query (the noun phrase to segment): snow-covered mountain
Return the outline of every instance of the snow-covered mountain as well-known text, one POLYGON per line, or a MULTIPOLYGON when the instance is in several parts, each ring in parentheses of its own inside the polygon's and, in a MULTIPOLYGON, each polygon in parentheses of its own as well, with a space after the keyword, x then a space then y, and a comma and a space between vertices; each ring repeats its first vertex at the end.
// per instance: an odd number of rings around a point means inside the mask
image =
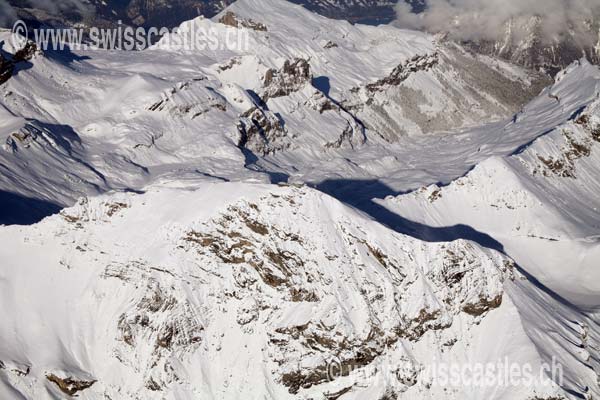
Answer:
MULTIPOLYGON (((209 1, 205 0, 187 0, 183 1, 163 0, 94 0, 84 1, 72 0, 81 7, 73 7, 71 3, 66 1, 51 5, 29 0, 6 0, 19 17, 34 23, 41 23, 53 26, 69 25, 87 23, 95 25, 117 25, 118 21, 135 26, 159 26, 174 27, 185 21, 199 16, 212 17, 236 0, 209 1)), ((347 20, 353 22, 376 24, 391 22, 395 17, 394 7, 398 0, 293 0, 294 3, 299 4, 312 11, 331 18, 347 20)), ((414 4, 417 10, 422 8, 421 0, 412 0, 408 2, 414 4)))
POLYGON ((330 18, 347 20, 354 23, 381 24, 388 23, 395 19, 395 13, 394 8, 398 0, 297 0, 292 1, 302 5, 308 9, 330 18))
POLYGON ((91 2, 95 9, 95 14, 94 23, 98 16, 114 24, 120 20, 126 23, 134 26, 159 27, 173 27, 178 25, 182 22, 203 15, 208 17, 212 17, 224 9, 227 5, 232 3, 234 0, 180 0, 176 1, 170 0, 93 0, 91 2))
MULTIPOLYGON (((542 360, 518 319, 515 301, 529 301, 520 293, 521 277, 510 259, 469 242, 428 243, 396 233, 315 189, 234 183, 209 183, 191 188, 152 187, 144 195, 120 194, 85 200, 33 227, 2 229, 2 259, 9 261, 2 271, 2 363, 0 390, 3 398, 60 398, 72 386, 82 398, 316 398, 341 392, 364 398, 400 395, 416 399, 442 393, 443 388, 428 389, 418 378, 427 361, 436 355, 446 362, 482 361, 494 357, 531 362, 537 368, 542 360), (337 359, 341 368, 362 368, 374 376, 387 365, 394 366, 394 380, 381 384, 387 377, 328 376, 328 363, 337 359), (492 349, 484 338, 502 334, 512 344, 492 349)), ((556 386, 535 384, 510 393, 557 395, 563 391, 556 386)), ((450 398, 477 398, 467 391, 457 390, 450 398)))
POLYGON ((0 32, 3 43, 0 71, 0 224, 0 275, 0 399, 61 399, 72 394, 84 399, 499 399, 574 399, 600 396, 597 261, 599 254, 600 70, 585 60, 573 64, 553 81, 488 56, 477 56, 425 33, 330 20, 287 2, 275 0, 240 0, 212 19, 199 18, 183 24, 179 33, 142 52, 40 52, 12 48, 8 32, 0 32), (533 379, 523 385, 449 386, 431 381, 431 367, 505 362, 531 367, 533 379), (244 44, 232 49, 181 50, 177 45, 195 27, 214 32, 222 43, 234 32, 244 32, 244 44), (544 365, 559 361, 564 379, 544 375, 544 365))
POLYGON ((481 40, 462 43, 466 46, 481 54, 486 54, 502 58, 514 64, 521 65, 531 69, 544 70, 553 75, 560 71, 579 58, 585 57, 595 64, 600 64, 600 15, 590 15, 588 21, 575 29, 561 34, 551 39, 545 38, 543 25, 548 24, 539 17, 532 17, 527 20, 507 21, 504 32, 497 40, 481 40))
MULTIPOLYGON (((121 23, 132 26, 159 27, 173 27, 201 15, 211 18, 236 0, 211 1, 201 0, 189 0, 183 1, 161 0, 144 1, 138 0, 105 0, 75 1, 80 7, 69 6, 69 2, 59 2, 58 5, 49 6, 31 1, 7 0, 17 15, 31 26, 41 25, 58 27, 65 26, 88 26, 117 27, 121 23)), ((590 15, 589 19, 549 41, 545 37, 542 16, 532 16, 531 18, 506 21, 504 33, 495 40, 483 39, 462 41, 461 45, 479 54, 501 58, 511 63, 535 70, 541 70, 553 75, 575 61, 584 56, 596 64, 600 63, 600 43, 597 39, 600 28, 597 15, 590 15), (582 33, 587 39, 581 40, 582 33)), ((309 10, 330 18, 373 25, 394 23, 397 17, 398 0, 290 0, 309 10)), ((400 11, 418 14, 427 9, 427 2, 423 0, 402 0, 411 7, 400 11)), ((457 26, 455 30, 467 29, 457 26)))
POLYGON ((19 195, 61 205, 71 204, 81 195, 101 193, 111 189, 140 190, 151 181, 187 174, 232 180, 244 176, 261 176, 267 179, 281 168, 265 164, 255 157, 283 152, 309 160, 325 158, 371 144, 389 145, 401 137, 480 124, 512 114, 546 83, 545 79, 496 60, 474 57, 457 46, 438 43, 432 36, 388 27, 354 26, 344 21, 332 21, 285 2, 270 1, 271 14, 256 18, 257 3, 246 1, 236 3, 214 20, 199 19, 183 24, 177 37, 167 36, 155 48, 145 52, 87 52, 81 56, 46 52, 21 63, 17 74, 3 85, 3 147, 0 160, 7 167, 0 179, 3 187, 19 195), (232 29, 225 17, 256 20, 265 26, 265 31, 247 29, 240 48, 209 51, 183 51, 177 48, 194 23, 197 30, 213 31, 224 44, 232 29))

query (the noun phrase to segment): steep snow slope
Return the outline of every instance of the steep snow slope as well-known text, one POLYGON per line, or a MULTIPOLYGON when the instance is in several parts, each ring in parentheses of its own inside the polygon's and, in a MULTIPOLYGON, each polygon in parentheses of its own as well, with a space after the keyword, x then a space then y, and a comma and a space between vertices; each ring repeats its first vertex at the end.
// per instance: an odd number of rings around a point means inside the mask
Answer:
MULTIPOLYGON (((526 72, 494 60, 474 58, 455 46, 443 46, 431 36, 386 26, 375 27, 359 25, 353 26, 343 21, 333 21, 308 13, 301 7, 292 7, 288 3, 278 2, 269 5, 270 13, 261 17, 260 22, 266 25, 269 33, 250 37, 250 51, 267 59, 289 59, 300 57, 309 60, 315 79, 315 86, 361 120, 367 128, 391 142, 400 134, 426 133, 442 129, 449 129, 477 123, 494 116, 498 117, 526 102, 526 98, 540 90, 539 76, 529 76, 526 72), (302 26, 296 23, 302 19, 302 26)), ((244 19, 256 19, 256 9, 264 3, 249 0, 234 3, 228 10, 244 19)), ((235 64, 228 75, 237 75, 235 64)))
POLYGON ((565 394, 556 384, 536 379, 530 386, 479 389, 428 385, 426 367, 433 362, 489 362, 510 358, 511 362, 530 363, 536 374, 543 360, 521 324, 514 302, 528 302, 525 282, 510 259, 466 241, 427 243, 398 234, 314 189, 231 183, 205 184, 196 189, 153 187, 144 194, 116 194, 87 199, 32 227, 8 227, 0 230, 0 258, 6 261, 1 271, 0 394, 4 398, 62 398, 61 392, 76 388, 79 398, 273 399, 320 398, 339 392, 346 398, 446 398, 463 399, 526 398, 565 394), (356 368, 362 373, 328 378, 330 360, 337 360, 339 368, 356 368))

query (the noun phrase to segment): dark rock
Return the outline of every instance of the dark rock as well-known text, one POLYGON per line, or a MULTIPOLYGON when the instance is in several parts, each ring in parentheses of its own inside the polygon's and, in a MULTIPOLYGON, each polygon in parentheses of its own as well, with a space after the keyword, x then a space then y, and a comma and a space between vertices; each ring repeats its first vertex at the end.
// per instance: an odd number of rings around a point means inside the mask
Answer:
POLYGON ((284 123, 277 115, 269 111, 263 110, 256 106, 244 113, 238 124, 238 130, 240 137, 237 147, 246 148, 263 155, 267 155, 288 148, 290 144, 284 140, 287 136, 287 132, 285 128, 284 123))
POLYGON ((311 82, 312 78, 311 69, 307 59, 297 58, 291 61, 287 59, 280 70, 270 69, 265 73, 263 80, 264 89, 261 97, 265 103, 271 98, 286 96, 301 89, 303 87, 311 82))
POLYGON ((57 385, 60 390, 67 395, 72 396, 78 392, 86 389, 92 386, 96 382, 95 380, 91 381, 79 380, 69 377, 65 378, 61 378, 53 374, 49 374, 45 377, 50 381, 57 385))
POLYGON ((14 69, 14 64, 10 61, 6 60, 1 54, 0 56, 0 85, 3 84, 9 80, 12 76, 14 69))
POLYGON ((5 83, 13 76, 16 66, 21 63, 25 63, 30 61, 38 51, 37 46, 32 42, 27 42, 25 46, 14 54, 11 59, 7 59, 0 54, 0 85, 5 83))
POLYGON ((261 23, 256 22, 251 19, 240 19, 232 12, 228 10, 219 20, 219 22, 226 25, 238 28, 246 28, 251 29, 257 31, 267 31, 267 26, 261 23))
POLYGON ((479 316, 487 312, 492 309, 498 308, 502 303, 502 294, 490 299, 485 298, 481 298, 478 302, 471 304, 467 304, 461 309, 466 313, 473 316, 479 316))
POLYGON ((393 71, 386 77, 381 79, 376 82, 366 85, 367 91, 374 92, 384 90, 386 86, 398 86, 414 73, 421 71, 427 71, 434 67, 438 62, 438 57, 437 53, 429 55, 417 55, 408 61, 395 67, 393 71))

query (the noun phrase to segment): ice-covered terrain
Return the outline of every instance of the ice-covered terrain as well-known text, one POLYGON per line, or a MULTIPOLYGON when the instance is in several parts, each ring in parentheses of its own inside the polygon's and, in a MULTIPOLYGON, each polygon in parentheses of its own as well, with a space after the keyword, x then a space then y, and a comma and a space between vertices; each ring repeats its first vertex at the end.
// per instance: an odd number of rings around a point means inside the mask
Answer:
MULTIPOLYGON (((184 39, 167 37, 155 49, 142 52, 106 52, 62 53, 46 52, 18 65, 15 76, 1 87, 3 122, 0 139, 6 151, 0 153, 3 168, 0 187, 29 198, 34 197, 62 205, 70 204, 81 195, 115 189, 142 189, 149 181, 183 177, 239 180, 245 175, 269 177, 263 171, 270 166, 256 166, 257 174, 248 170, 255 157, 285 151, 303 159, 306 167, 318 160, 343 159, 344 150, 362 148, 366 143, 387 146, 404 136, 475 125, 511 114, 547 82, 542 78, 495 60, 475 58, 456 46, 439 45, 432 36, 388 27, 355 26, 343 21, 330 21, 287 2, 237 2, 228 9, 241 19, 257 19, 255 10, 268 5, 271 11, 259 20, 267 31, 244 29, 248 35, 240 35, 240 49, 181 51, 175 45, 184 39)), ((198 19, 182 25, 181 32, 209 30, 227 44, 233 27, 220 23, 221 15, 214 20, 198 19)), ((5 51, 10 52, 10 40, 6 40, 5 51)))
POLYGON ((20 52, 11 47, 10 34, 1 31, 0 94, 0 224, 0 284, 0 398, 169 399, 529 399, 590 398, 599 396, 599 336, 600 182, 600 70, 583 59, 559 74, 554 83, 493 58, 478 56, 424 33, 328 20, 293 4, 275 0, 240 0, 212 20, 200 18, 183 24, 179 33, 142 52, 20 52), (428 368, 439 364, 495 363, 506 360, 531 367, 535 379, 526 385, 446 386, 429 381, 428 368), (183 50, 174 45, 192 31, 192 26, 216 33, 223 43, 233 33, 244 32, 238 49, 183 50), (565 375, 548 383, 540 369, 554 360, 559 360, 565 375))

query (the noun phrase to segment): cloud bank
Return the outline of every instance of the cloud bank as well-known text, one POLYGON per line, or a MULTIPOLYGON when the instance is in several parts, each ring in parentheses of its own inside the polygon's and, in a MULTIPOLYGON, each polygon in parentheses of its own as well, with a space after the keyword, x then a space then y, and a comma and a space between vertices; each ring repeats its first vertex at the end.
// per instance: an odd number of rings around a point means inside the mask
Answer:
POLYGON ((565 35, 572 35, 576 40, 594 43, 598 41, 598 26, 600 14, 600 0, 427 0, 426 10, 418 14, 411 13, 411 6, 402 1, 397 7, 397 25, 408 28, 436 32, 445 32, 460 40, 499 40, 505 35, 509 26, 512 39, 519 40, 526 36, 535 27, 541 35, 542 40, 549 42, 558 40, 565 35), (592 20, 593 14, 598 19, 592 20))

